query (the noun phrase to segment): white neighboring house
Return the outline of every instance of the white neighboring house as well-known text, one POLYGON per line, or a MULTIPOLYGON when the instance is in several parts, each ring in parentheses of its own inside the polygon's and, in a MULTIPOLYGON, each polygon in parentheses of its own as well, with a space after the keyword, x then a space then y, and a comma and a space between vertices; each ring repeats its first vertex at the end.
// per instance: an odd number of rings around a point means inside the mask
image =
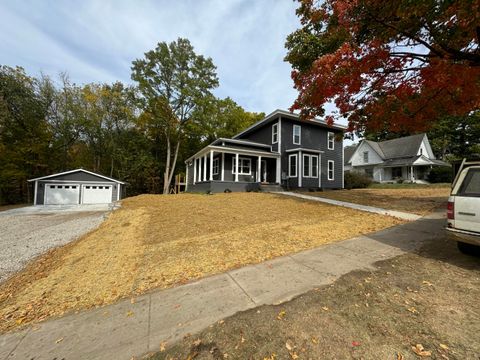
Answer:
POLYGON ((354 150, 345 148, 345 170, 361 172, 371 177, 374 181, 381 182, 391 182, 399 180, 422 183, 426 182, 428 174, 431 168, 435 166, 451 166, 448 164, 435 158, 426 134, 419 134, 410 136, 378 142, 363 140, 356 146, 354 150))

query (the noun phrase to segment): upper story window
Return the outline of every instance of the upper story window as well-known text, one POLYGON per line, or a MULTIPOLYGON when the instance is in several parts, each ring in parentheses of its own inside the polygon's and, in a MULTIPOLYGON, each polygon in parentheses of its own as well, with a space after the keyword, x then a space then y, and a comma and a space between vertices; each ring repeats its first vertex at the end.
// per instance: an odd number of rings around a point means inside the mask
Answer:
POLYGON ((363 154, 363 162, 365 163, 369 163, 369 153, 368 151, 364 151, 363 154))
POLYGON ((328 132, 328 149, 330 150, 334 150, 335 138, 335 134, 332 132, 328 132))
POLYGON ((420 155, 423 155, 423 148, 420 148, 420 155))
POLYGON ((274 123, 272 127, 272 144, 274 144, 278 142, 278 123, 274 123))
POLYGON ((298 145, 302 144, 301 143, 301 126, 299 125, 293 125, 293 144, 298 145))

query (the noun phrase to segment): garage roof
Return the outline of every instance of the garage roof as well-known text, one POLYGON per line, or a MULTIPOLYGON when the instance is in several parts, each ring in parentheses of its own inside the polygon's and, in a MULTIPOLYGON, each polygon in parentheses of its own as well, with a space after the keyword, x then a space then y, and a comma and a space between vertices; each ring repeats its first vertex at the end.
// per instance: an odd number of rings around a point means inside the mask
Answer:
POLYGON ((52 178, 72 173, 78 172, 82 172, 90 174, 107 180, 121 184, 126 184, 123 182, 115 179, 96 173, 83 169, 79 168, 81 169, 77 169, 63 172, 50 175, 36 178, 27 180, 30 182, 52 178))

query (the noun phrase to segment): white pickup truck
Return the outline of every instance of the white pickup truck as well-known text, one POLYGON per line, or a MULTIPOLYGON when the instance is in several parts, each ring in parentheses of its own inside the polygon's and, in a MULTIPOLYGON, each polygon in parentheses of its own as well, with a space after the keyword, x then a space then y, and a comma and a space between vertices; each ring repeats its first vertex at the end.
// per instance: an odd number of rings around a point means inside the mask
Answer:
POLYGON ((480 162, 472 163, 464 163, 472 166, 465 168, 461 167, 453 183, 451 194, 448 201, 447 212, 447 225, 446 229, 450 239, 457 241, 459 250, 465 253, 480 253, 480 162))

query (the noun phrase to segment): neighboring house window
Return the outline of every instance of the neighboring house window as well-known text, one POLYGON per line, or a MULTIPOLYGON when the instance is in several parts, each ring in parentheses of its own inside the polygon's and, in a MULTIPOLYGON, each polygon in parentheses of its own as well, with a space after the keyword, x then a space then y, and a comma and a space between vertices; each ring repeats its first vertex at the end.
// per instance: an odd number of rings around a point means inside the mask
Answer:
POLYGON ((301 143, 301 126, 299 125, 293 125, 293 144, 298 145, 302 144, 301 143))
POLYGON ((369 163, 369 153, 368 151, 364 151, 363 154, 363 162, 365 163, 369 163))
POLYGON ((318 156, 316 155, 312 155, 304 154, 303 157, 303 177, 307 177, 316 178, 318 177, 318 156))
POLYGON ((328 163, 328 180, 334 180, 334 162, 333 160, 329 160, 328 163))
POLYGON ((216 157, 213 161, 213 175, 218 175, 219 171, 219 159, 217 158, 216 157))
POLYGON ((334 146, 335 134, 332 132, 328 132, 328 149, 330 150, 334 150, 334 146))
POLYGON ((295 154, 291 155, 289 155, 289 177, 297 177, 297 155, 295 154))
POLYGON ((274 144, 278 142, 278 123, 274 123, 272 127, 272 144, 274 144))
MULTIPOLYGON (((239 161, 239 175, 251 175, 251 159, 247 158, 241 158, 240 156, 239 161)), ((232 172, 234 175, 236 172, 236 159, 234 156, 232 164, 233 165, 232 172)))

